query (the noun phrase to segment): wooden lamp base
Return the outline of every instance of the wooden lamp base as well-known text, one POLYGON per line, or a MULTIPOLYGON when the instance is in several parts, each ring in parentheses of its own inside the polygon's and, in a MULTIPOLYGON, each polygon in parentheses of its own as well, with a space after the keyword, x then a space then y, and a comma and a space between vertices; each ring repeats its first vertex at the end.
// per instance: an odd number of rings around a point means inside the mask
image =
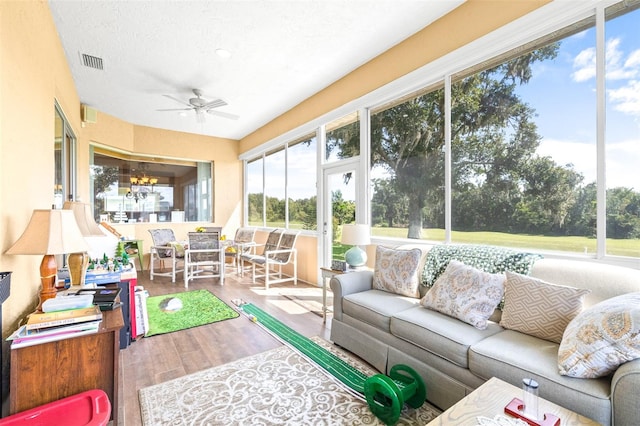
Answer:
POLYGON ((42 305, 44 301, 56 297, 57 291, 55 287, 55 283, 57 271, 57 265, 54 255, 44 255, 40 266, 41 286, 39 297, 39 304, 37 310, 42 312, 42 305))
POLYGON ((89 261, 89 255, 85 252, 78 252, 69 254, 67 260, 69 271, 70 283, 73 287, 73 285, 84 285, 86 276, 86 273, 89 261))

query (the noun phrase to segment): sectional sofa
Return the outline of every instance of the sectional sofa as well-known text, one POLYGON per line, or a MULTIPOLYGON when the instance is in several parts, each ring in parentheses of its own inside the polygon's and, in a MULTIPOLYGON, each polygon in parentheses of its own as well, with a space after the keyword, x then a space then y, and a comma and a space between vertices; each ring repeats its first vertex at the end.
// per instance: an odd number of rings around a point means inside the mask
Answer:
MULTIPOLYGON (((640 359, 609 362, 624 350, 628 359, 640 357, 640 270, 588 261, 548 259, 533 255, 521 262, 530 268, 525 273, 505 272, 505 262, 499 261, 502 271, 496 273, 494 266, 462 256, 461 262, 453 256, 439 261, 448 265, 428 287, 426 272, 432 247, 420 246, 419 253, 407 247, 392 249, 377 248, 374 271, 357 271, 335 276, 330 283, 334 296, 334 314, 331 327, 331 340, 366 360, 380 371, 387 372, 395 364, 406 364, 419 371, 427 386, 427 400, 442 409, 448 408, 490 378, 497 377, 521 388, 523 378, 531 377, 538 381, 540 396, 603 424, 621 426, 640 424, 640 359), (499 300, 500 309, 491 309, 484 321, 473 316, 465 318, 470 309, 457 307, 447 314, 447 302, 431 297, 431 307, 423 306, 425 295, 438 289, 445 299, 451 288, 471 290, 471 299, 481 292, 472 286, 465 289, 449 271, 455 265, 464 269, 458 276, 466 280, 477 272, 495 284, 495 275, 502 276, 503 293, 496 295, 490 284, 486 293, 499 300), (584 338, 584 329, 598 331, 586 347, 576 346, 576 339, 584 338), (402 282, 398 291, 380 284, 384 279, 402 282), (578 300, 581 305, 560 308, 555 305, 570 299, 578 300), (601 372, 587 363, 600 356, 599 363, 607 364, 601 372), (415 283, 419 281, 416 295, 407 290, 407 282, 415 283), (544 325, 547 320, 556 321, 551 326, 544 325), (377 270, 386 268, 387 276, 377 270), (567 297, 562 291, 574 292, 567 297), (412 270, 417 258, 419 265, 412 270)), ((515 258, 523 260, 522 253, 514 253, 515 258)), ((480 300, 481 309, 488 310, 480 300)))

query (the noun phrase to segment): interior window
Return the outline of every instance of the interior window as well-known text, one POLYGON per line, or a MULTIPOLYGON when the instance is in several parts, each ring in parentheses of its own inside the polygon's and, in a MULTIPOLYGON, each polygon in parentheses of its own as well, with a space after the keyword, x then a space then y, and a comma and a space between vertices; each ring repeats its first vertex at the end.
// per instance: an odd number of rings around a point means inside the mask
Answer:
POLYGON ((212 179, 212 163, 183 160, 151 160, 141 157, 119 153, 100 148, 92 147, 91 182, 94 195, 94 210, 96 219, 120 223, 157 222, 212 221, 213 186, 212 179))

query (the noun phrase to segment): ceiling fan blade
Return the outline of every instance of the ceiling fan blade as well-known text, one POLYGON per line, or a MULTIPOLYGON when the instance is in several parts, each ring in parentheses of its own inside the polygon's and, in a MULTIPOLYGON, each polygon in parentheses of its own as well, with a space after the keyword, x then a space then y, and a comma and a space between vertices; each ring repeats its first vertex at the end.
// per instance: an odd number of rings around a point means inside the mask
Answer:
POLYGON ((224 101, 220 99, 218 99, 205 103, 206 104, 202 105, 202 108, 207 110, 213 108, 215 108, 227 105, 228 104, 224 101))
POLYGON ((177 102, 183 105, 185 105, 191 107, 192 105, 177 98, 170 95, 163 94, 165 95, 162 95, 177 102))
POLYGON ((235 120, 239 119, 239 116, 237 115, 219 111, 213 110, 207 110, 207 113, 229 119, 235 120))
POLYGON ((158 109, 155 111, 188 111, 194 109, 192 108, 179 108, 175 109, 158 109))

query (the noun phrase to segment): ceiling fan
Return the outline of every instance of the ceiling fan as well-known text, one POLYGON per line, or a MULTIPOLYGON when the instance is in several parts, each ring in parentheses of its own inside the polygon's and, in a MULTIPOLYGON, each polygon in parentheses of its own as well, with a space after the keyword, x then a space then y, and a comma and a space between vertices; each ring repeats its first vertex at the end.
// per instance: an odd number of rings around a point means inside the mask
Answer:
POLYGON ((186 106, 186 108, 164 109, 159 109, 156 111, 188 111, 192 110, 196 112, 196 120, 200 123, 205 123, 205 118, 204 113, 206 113, 217 116, 234 120, 240 118, 236 115, 215 110, 215 108, 227 105, 225 101, 218 99, 208 101, 202 97, 203 95, 201 89, 192 89, 195 96, 185 101, 177 98, 171 95, 162 95, 164 96, 186 106))

